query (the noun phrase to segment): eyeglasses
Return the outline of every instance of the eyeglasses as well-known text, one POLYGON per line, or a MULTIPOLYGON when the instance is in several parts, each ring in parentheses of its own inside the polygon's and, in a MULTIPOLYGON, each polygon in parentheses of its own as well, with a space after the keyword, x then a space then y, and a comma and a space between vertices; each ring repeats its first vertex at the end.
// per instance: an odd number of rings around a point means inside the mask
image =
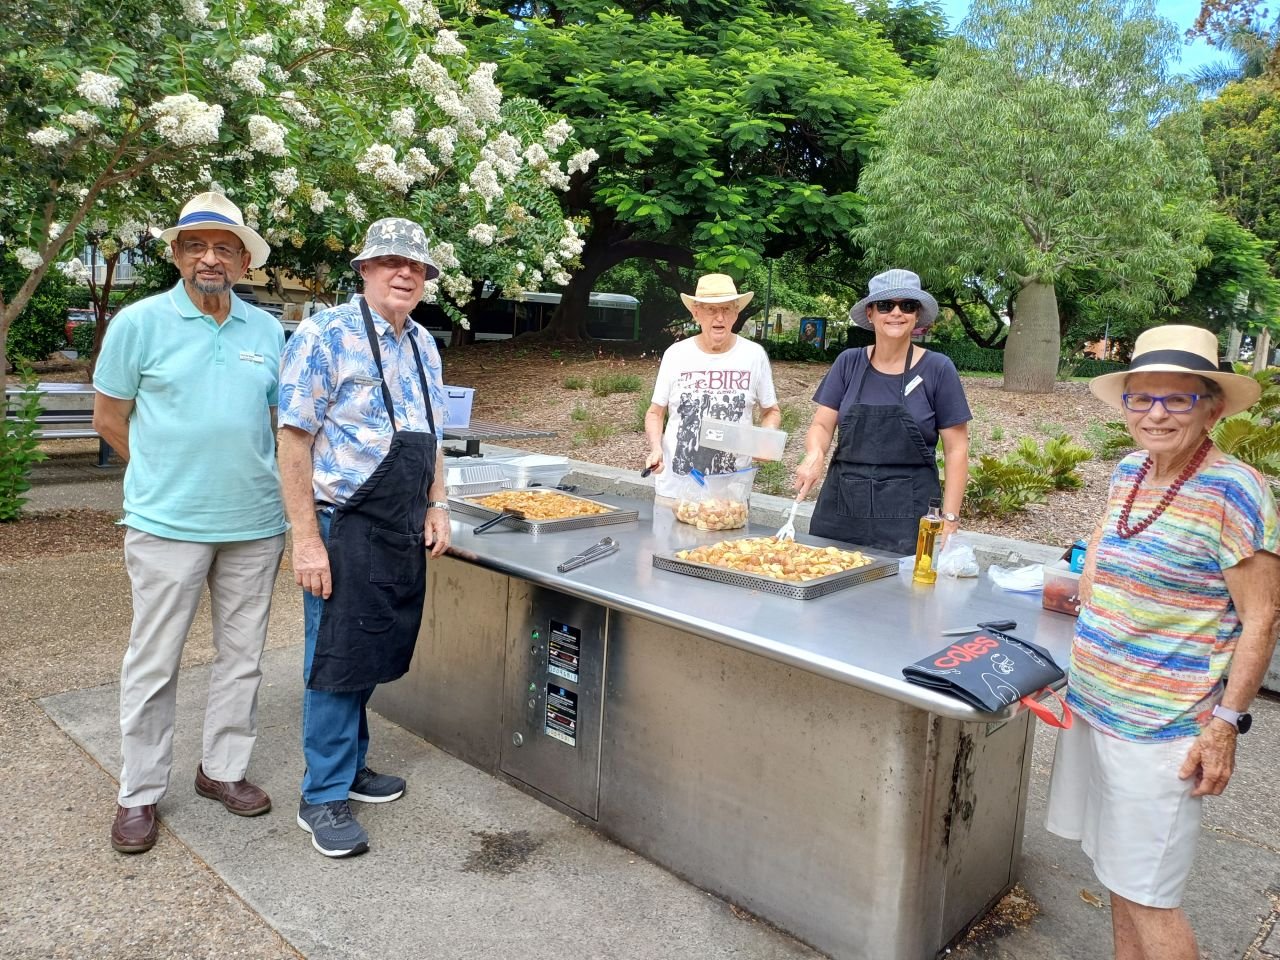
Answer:
MULTIPOLYGON (((232 263, 239 259, 244 253, 244 247, 235 247, 225 244, 213 244, 212 249, 216 258, 225 263, 232 263)), ((180 245, 185 256, 198 259, 203 257, 211 246, 202 240, 183 240, 180 245)))
POLYGON ((1125 409, 1132 412, 1146 412, 1151 410, 1156 403, 1160 403, 1169 414, 1187 413, 1192 410, 1200 398, 1200 394, 1190 393, 1177 393, 1161 396, 1142 393, 1124 393, 1122 398, 1125 409))
POLYGON ((427 266, 419 261, 400 256, 380 256, 371 258, 367 262, 380 268, 394 272, 398 272, 407 266, 412 274, 425 276, 427 266))
POLYGON ((881 314, 887 315, 891 313, 896 305, 903 314, 916 314, 920 307, 920 301, 916 299, 907 299, 899 300, 885 299, 874 302, 875 309, 881 314))

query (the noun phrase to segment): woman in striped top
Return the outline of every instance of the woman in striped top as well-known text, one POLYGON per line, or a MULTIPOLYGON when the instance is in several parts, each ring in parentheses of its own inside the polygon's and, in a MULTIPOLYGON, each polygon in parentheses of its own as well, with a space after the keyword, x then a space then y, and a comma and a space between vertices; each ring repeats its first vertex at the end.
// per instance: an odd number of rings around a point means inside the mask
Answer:
POLYGON ((1201 797, 1222 793, 1233 771, 1237 736, 1252 722, 1246 712, 1261 684, 1275 643, 1280 591, 1280 533, 1274 496, 1258 471, 1214 447, 1208 432, 1220 419, 1253 406, 1261 391, 1255 379, 1219 370, 1216 339, 1211 332, 1190 326, 1164 326, 1140 335, 1129 370, 1096 378, 1090 385, 1095 395, 1122 411, 1139 451, 1123 459, 1113 475, 1106 511, 1093 535, 1080 587, 1082 605, 1071 656, 1067 702, 1085 722, 1059 735, 1047 819, 1050 832, 1081 841, 1100 881, 1111 893, 1116 960, 1197 960, 1199 947, 1180 904, 1199 836, 1201 797))

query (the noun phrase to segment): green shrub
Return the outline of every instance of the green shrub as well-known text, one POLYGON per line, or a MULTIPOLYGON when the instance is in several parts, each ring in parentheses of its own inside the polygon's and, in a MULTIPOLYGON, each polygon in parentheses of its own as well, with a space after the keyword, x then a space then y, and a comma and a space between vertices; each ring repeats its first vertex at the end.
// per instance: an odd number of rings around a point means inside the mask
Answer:
POLYGON ((1123 420, 1114 420, 1090 425, 1086 430, 1086 439, 1093 448, 1097 455, 1105 459, 1116 459, 1134 450, 1136 445, 1123 420))
POLYGON ((1052 484, 1049 478, 1023 463, 1016 461, 1011 457, 999 458, 980 456, 976 464, 971 464, 964 502, 966 512, 984 516, 1004 517, 1023 510, 1029 503, 1043 503, 1052 484))
POLYGON ((640 376, 632 374, 610 373, 594 377, 591 382, 591 389, 595 396, 603 397, 619 393, 637 393, 643 391, 643 380, 640 376))
POLYGON ((780 405, 781 413, 781 421, 780 428, 789 434, 793 434, 800 430, 807 411, 801 405, 784 403, 780 405))
POLYGON ((768 461, 758 465, 754 489, 766 494, 784 497, 793 496, 795 491, 792 489, 790 472, 782 461, 768 461))
POLYGON ((591 412, 585 405, 578 403, 573 408, 570 414, 572 420, 578 422, 583 422, 591 420, 591 412))
POLYGON ((632 431, 638 433, 644 433, 646 416, 651 405, 651 397, 643 395, 634 398, 633 405, 632 431))
POLYGON ((595 442, 609 438, 617 433, 617 428, 608 423, 594 421, 590 421, 579 431, 575 435, 575 440, 581 442, 595 442))
MULTIPOLYGON (((7 337, 7 354, 11 364, 21 360, 41 361, 64 346, 70 286, 68 278, 56 267, 47 273, 22 311, 12 322, 7 337)), ((12 296, 26 280, 28 272, 19 267, 13 255, 6 251, 0 257, 0 289, 5 291, 7 297, 12 296)))
POLYGON ((992 442, 998 442, 1003 439, 1004 431, 1002 426, 997 425, 992 427, 990 434, 990 438, 992 442))
POLYGON ((1280 487, 1280 422, 1271 422, 1268 418, 1245 412, 1221 421, 1211 432, 1214 441, 1223 452, 1234 456, 1259 470, 1269 480, 1273 487, 1280 487))
POLYGON ((37 378, 26 363, 19 364, 19 379, 26 391, 13 401, 14 417, 6 417, 0 435, 0 522, 17 520, 27 499, 24 495, 31 487, 29 477, 32 464, 46 459, 47 455, 39 449, 35 433, 37 429, 36 419, 41 412, 41 398, 36 389, 37 378))
POLYGON ((562 384, 565 389, 574 390, 580 390, 585 389, 588 385, 587 379, 580 376, 572 375, 564 377, 562 384))
POLYGON ((1075 444, 1069 436, 1064 433, 1052 437, 1041 446, 1031 437, 1022 437, 1012 457, 1045 477, 1053 488, 1061 490, 1078 489, 1083 486, 1083 478, 1077 469, 1078 465, 1093 458, 1090 451, 1075 444))
POLYGON ((1085 359, 1075 362, 1075 376, 1091 378, 1108 373, 1116 372, 1128 369, 1128 365, 1117 361, 1085 359))
POLYGON ((978 347, 970 341, 961 342, 932 342, 928 344, 929 349, 934 350, 947 356, 952 360, 958 371, 965 372, 1003 373, 1003 351, 978 347))
POLYGON ((84 323, 72 327, 71 347, 76 351, 78 359, 92 359, 95 334, 95 324, 84 323))
POLYGON ((833 344, 821 349, 815 344, 789 340, 769 340, 761 344, 764 348, 770 360, 788 362, 803 362, 830 363, 846 348, 842 345, 833 344))

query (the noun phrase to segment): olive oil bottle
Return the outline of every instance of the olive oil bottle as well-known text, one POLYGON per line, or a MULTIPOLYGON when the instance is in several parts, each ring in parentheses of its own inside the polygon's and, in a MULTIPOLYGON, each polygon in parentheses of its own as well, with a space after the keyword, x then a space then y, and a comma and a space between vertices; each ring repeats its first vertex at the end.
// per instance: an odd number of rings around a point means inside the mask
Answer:
POLYGON ((931 498, 927 514, 920 519, 914 567, 913 580, 919 583, 932 584, 936 582, 937 575, 935 566, 938 538, 943 526, 943 522, 940 512, 940 500, 931 498))

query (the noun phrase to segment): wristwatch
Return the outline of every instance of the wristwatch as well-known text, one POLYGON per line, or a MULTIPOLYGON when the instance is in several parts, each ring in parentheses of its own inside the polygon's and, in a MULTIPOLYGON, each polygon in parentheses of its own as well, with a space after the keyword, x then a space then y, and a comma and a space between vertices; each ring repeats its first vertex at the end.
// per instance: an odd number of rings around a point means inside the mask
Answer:
POLYGON ((954 513, 944 512, 941 515, 942 519, 947 522, 955 523, 959 521, 959 515, 954 513))
POLYGON ((450 511, 450 505, 447 501, 439 500, 429 501, 427 505, 428 509, 441 509, 447 512, 450 511))
POLYGON ((1211 712, 1212 716, 1221 719, 1235 727, 1239 734, 1245 734, 1251 729, 1252 717, 1250 713, 1232 710, 1219 704, 1214 707, 1211 712))

